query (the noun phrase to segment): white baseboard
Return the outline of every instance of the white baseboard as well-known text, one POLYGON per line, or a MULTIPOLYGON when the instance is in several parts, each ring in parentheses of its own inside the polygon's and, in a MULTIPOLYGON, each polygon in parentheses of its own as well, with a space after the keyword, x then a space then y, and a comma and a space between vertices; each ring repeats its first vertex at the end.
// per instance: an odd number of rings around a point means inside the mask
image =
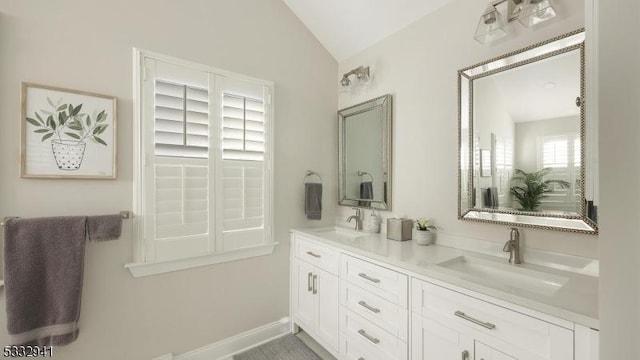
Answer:
POLYGON ((280 320, 248 331, 200 348, 180 355, 171 356, 171 353, 153 360, 230 360, 234 355, 272 340, 290 333, 290 320, 288 317, 280 320))
POLYGON ((172 354, 166 354, 161 356, 160 356, 153 359, 151 360, 172 360, 174 359, 172 354))

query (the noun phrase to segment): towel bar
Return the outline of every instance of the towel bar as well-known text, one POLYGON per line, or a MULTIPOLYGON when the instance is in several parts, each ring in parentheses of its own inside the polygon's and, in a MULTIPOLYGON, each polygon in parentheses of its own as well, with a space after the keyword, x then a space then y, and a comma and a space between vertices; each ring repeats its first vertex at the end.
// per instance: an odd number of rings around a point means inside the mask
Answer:
MULTIPOLYGON (((130 211, 122 211, 119 213, 123 220, 124 219, 130 219, 130 211)), ((14 217, 5 217, 3 222, 0 222, 0 227, 4 227, 6 220, 7 220, 14 217)))

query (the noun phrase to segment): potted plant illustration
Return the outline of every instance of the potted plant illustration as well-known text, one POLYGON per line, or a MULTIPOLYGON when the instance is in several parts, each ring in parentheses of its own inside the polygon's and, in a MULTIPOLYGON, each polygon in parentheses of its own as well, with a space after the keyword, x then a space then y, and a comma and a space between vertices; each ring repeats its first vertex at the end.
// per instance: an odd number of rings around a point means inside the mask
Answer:
POLYGON ((106 122, 108 116, 105 110, 91 114, 81 113, 83 104, 62 104, 62 99, 55 103, 47 96, 47 101, 51 108, 35 112, 33 117, 26 117, 26 121, 35 128, 34 133, 42 135, 41 143, 51 139, 52 152, 57 165, 60 170, 71 171, 77 170, 81 167, 86 146, 86 139, 102 146, 108 145, 100 136, 110 126, 106 122))
POLYGON ((430 218, 420 218, 416 220, 416 227, 413 236, 413 240, 419 245, 428 245, 432 243, 435 237, 435 230, 437 230, 436 226, 432 224, 430 218))
POLYGON ((546 179, 543 178, 553 170, 550 168, 543 168, 543 169, 529 173, 519 169, 515 169, 515 173, 511 180, 512 186, 510 189, 510 193, 520 205, 522 211, 537 211, 541 204, 541 200, 548 197, 547 194, 553 191, 552 184, 556 184, 565 189, 570 188, 570 183, 564 180, 546 179))

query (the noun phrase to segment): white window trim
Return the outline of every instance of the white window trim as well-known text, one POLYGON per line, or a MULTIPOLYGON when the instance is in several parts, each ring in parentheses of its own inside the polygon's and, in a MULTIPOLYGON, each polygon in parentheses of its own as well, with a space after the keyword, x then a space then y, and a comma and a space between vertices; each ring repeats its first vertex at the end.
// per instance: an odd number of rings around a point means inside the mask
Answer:
POLYGON ((274 82, 267 81, 175 58, 150 51, 137 48, 133 48, 133 105, 134 109, 133 124, 133 209, 134 215, 132 219, 133 231, 132 247, 133 253, 133 262, 125 265, 134 278, 148 276, 203 266, 272 254, 275 248, 279 243, 274 241, 274 228, 273 224, 274 204, 273 198, 274 184, 273 178, 274 122, 274 82), (142 105, 139 98, 145 76, 143 62, 145 57, 150 57, 178 65, 260 84, 271 88, 270 96, 265 105, 269 107, 270 120, 268 125, 271 138, 271 151, 265 161, 268 179, 269 204, 265 212, 269 214, 267 223, 265 216, 266 238, 266 243, 261 245, 221 252, 217 252, 179 259, 162 261, 144 262, 145 242, 142 236, 145 217, 143 203, 143 188, 142 179, 144 162, 141 136, 142 122, 142 105))

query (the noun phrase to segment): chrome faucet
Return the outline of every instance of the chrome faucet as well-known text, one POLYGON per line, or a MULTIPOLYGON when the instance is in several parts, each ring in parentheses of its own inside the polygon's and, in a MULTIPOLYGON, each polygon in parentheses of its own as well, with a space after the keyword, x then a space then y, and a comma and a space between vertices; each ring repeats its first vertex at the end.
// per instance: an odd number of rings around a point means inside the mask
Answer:
POLYGON ((347 222, 351 222, 351 220, 356 219, 355 230, 362 230, 363 222, 363 221, 360 208, 352 208, 356 211, 355 215, 349 216, 346 220, 347 222))
POLYGON ((510 239, 504 245, 503 252, 510 252, 509 263, 518 264, 522 263, 521 259, 520 250, 520 243, 519 232, 517 228, 511 228, 510 233, 510 239))

